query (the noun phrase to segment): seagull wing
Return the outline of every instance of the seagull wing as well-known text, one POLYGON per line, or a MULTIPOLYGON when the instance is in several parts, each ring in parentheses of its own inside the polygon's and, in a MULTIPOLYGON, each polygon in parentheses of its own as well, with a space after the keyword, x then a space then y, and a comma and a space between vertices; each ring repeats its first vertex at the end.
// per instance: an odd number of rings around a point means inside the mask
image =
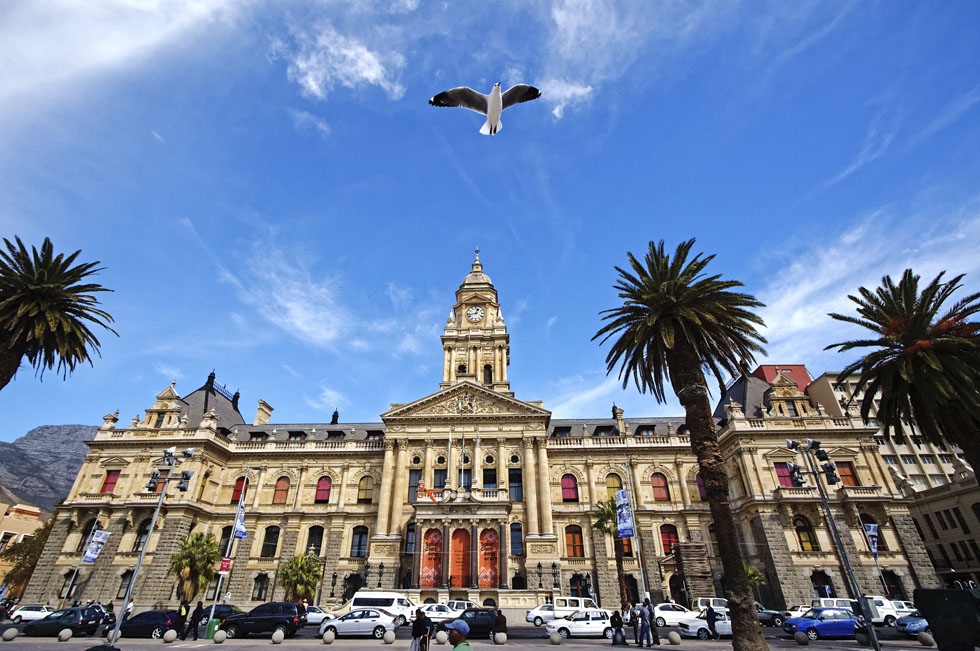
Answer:
POLYGON ((532 86, 524 84, 516 84, 503 93, 502 98, 502 109, 506 109, 511 106, 524 102, 530 101, 539 98, 541 94, 540 90, 532 86))
POLYGON ((461 107, 486 115, 488 108, 488 97, 485 95, 467 87, 459 87, 438 94, 429 100, 430 105, 441 107, 461 107))

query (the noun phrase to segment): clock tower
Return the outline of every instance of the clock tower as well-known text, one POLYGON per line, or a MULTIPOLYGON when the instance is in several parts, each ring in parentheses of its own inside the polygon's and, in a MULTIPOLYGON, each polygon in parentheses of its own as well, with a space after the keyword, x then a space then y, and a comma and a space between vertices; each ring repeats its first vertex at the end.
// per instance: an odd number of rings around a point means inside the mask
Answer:
POLYGON ((456 293, 456 302, 447 321, 442 339, 444 351, 443 379, 439 387, 446 388, 460 381, 468 380, 513 397, 507 376, 507 368, 509 364, 509 338, 495 290, 490 279, 484 272, 477 250, 471 271, 463 280, 456 293))

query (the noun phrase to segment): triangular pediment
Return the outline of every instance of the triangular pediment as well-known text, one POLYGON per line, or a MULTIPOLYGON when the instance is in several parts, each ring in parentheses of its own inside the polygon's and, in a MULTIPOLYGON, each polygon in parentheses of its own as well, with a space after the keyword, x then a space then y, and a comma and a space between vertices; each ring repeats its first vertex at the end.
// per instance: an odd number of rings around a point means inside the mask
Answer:
POLYGON ((476 292, 467 296, 461 300, 461 304, 470 304, 491 303, 495 303, 495 297, 478 292, 476 292))
POLYGON ((109 467, 113 468, 126 466, 129 464, 129 460, 119 456, 113 456, 100 460, 100 465, 104 467, 109 467))
POLYGON ((157 401, 175 400, 179 400, 180 398, 179 394, 175 391, 175 382, 172 382, 169 386, 159 393, 156 397, 157 401))
POLYGON ((410 403, 396 406, 380 416, 386 422, 402 419, 419 420, 437 418, 448 418, 468 420, 483 419, 490 417, 519 417, 525 419, 550 419, 551 412, 535 405, 518 400, 469 381, 464 381, 410 403))

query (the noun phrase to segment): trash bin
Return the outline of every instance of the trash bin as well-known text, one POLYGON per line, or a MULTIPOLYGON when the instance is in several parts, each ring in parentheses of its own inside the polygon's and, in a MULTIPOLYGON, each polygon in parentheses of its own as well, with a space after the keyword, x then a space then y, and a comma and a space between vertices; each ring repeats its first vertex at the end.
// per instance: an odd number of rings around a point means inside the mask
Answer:
POLYGON ((215 633, 218 629, 222 619, 213 618, 208 621, 207 629, 205 635, 205 639, 209 640, 213 639, 215 633))
POLYGON ((914 593, 914 602, 917 609, 929 623, 934 638, 940 651, 972 651, 980 638, 980 590, 950 589, 917 589, 914 593))

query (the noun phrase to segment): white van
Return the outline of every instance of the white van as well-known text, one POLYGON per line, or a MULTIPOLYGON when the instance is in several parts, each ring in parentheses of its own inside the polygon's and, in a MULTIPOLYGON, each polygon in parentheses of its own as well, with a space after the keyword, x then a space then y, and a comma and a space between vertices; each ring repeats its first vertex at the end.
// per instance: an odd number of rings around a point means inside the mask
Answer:
POLYGON ((557 619, 565 617, 585 608, 597 609, 598 607, 594 600, 590 598, 557 596, 553 599, 554 613, 554 618, 557 619))
POLYGON ((728 611, 728 604, 727 599, 715 597, 700 597, 694 599, 692 605, 691 610, 698 612, 702 611, 710 604, 716 611, 720 610, 726 612, 728 611))
POLYGON ((883 624, 890 627, 894 626, 896 620, 901 616, 898 605, 901 602, 894 602, 886 597, 875 595, 866 595, 867 599, 873 604, 877 615, 872 620, 874 624, 883 624))
POLYGON ((366 608, 381 608, 398 618, 400 626, 415 619, 417 606, 403 594, 393 592, 373 591, 359 591, 354 595, 351 605, 351 611, 366 608))

